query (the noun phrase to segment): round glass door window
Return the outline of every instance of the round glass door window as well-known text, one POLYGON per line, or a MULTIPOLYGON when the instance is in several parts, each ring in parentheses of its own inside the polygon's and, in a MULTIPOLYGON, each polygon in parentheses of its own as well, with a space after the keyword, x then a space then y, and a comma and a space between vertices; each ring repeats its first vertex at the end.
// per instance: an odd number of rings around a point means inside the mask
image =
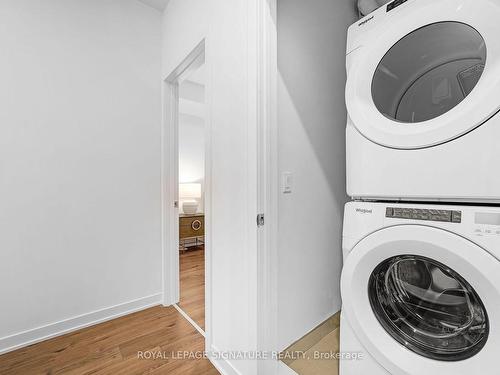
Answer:
POLYGON ((442 22, 425 26, 404 37, 389 50, 378 65, 372 83, 372 96, 377 109, 388 118, 404 123, 417 123, 433 119, 447 112, 464 100, 478 83, 485 67, 487 51, 484 40, 477 30, 466 24, 457 22, 442 22))
POLYGON ((467 359, 478 353, 485 345, 489 332, 488 316, 482 301, 467 281, 454 271, 442 264, 429 258, 410 255, 405 255, 386 260, 375 269, 369 281, 369 297, 372 309, 384 329, 396 340, 410 350, 425 357, 443 361, 458 361, 467 359))

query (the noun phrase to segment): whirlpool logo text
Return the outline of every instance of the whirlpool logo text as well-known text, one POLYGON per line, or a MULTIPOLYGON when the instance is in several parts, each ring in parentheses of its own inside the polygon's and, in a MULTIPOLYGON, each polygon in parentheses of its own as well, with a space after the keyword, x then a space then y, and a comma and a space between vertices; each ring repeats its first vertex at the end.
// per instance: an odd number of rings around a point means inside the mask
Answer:
POLYGON ((366 20, 363 21, 358 24, 358 27, 360 27, 366 24, 375 18, 373 17, 375 16, 371 16, 371 17, 366 19, 366 20))
POLYGON ((371 209, 356 208, 356 212, 364 214, 372 214, 373 212, 373 210, 371 209))

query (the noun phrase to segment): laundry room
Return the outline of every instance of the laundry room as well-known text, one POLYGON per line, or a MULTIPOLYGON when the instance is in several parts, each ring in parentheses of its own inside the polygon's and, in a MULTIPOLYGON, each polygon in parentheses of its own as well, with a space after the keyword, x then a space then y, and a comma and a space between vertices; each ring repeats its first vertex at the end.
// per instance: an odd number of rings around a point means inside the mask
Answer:
POLYGON ((340 374, 441 374, 496 373, 494 362, 499 345, 495 327, 499 305, 498 280, 500 229, 500 178, 491 168, 498 163, 498 98, 493 93, 500 82, 496 64, 498 44, 494 39, 499 30, 495 15, 500 11, 499 3, 487 1, 455 1, 397 0, 380 7, 348 29, 346 101, 348 116, 346 135, 347 191, 351 201, 345 207, 343 235, 342 308, 340 323, 340 351, 364 351, 364 361, 340 361, 340 374))
POLYGON ((280 181, 286 181, 285 172, 294 171, 296 193, 282 195, 280 210, 280 246, 279 305, 288 314, 280 313, 281 343, 291 342, 283 362, 297 374, 385 375, 402 374, 456 375, 472 373, 494 374, 494 354, 500 347, 494 326, 500 300, 498 287, 500 267, 500 176, 493 170, 500 160, 497 143, 500 133, 496 116, 500 107, 494 91, 500 82, 496 63, 498 44, 494 39, 499 30, 494 14, 500 14, 500 4, 491 1, 403 0, 388 1, 356 0, 357 14, 353 14, 347 4, 335 3, 335 10, 326 8, 326 2, 314 2, 314 7, 289 0, 278 1, 278 119, 280 126, 280 181), (292 153, 300 148, 300 158, 306 158, 309 147, 316 152, 316 161, 328 160, 319 176, 330 176, 330 202, 327 207, 335 206, 340 217, 328 215, 312 160, 303 160, 306 172, 293 165, 292 153), (317 193, 295 203, 303 218, 295 218, 290 210, 306 174, 310 179, 308 189, 317 193), (332 288, 334 305, 325 306, 325 288, 313 283, 327 281, 335 287, 340 281, 340 292, 332 288), (291 234, 292 220, 315 234, 301 244, 297 230, 291 234), (322 218, 330 243, 309 226, 322 227, 309 217, 322 218), (338 353, 337 361, 320 356, 329 349, 338 353), (307 140, 295 134, 295 121, 307 135, 307 140), (300 303, 282 293, 289 285, 300 303), (345 179, 338 160, 345 161, 345 179), (329 125, 321 130, 315 120, 329 125), (345 61, 337 56, 345 48, 345 61), (342 249, 342 255, 333 246, 337 242, 342 249), (329 145, 321 144, 327 133, 329 145), (343 34, 344 22, 350 23, 343 34), (295 358, 292 353, 306 353, 295 358), (324 273, 323 264, 331 273, 324 273), (346 127, 337 124, 346 121, 346 127))
POLYGON ((496 364, 500 346, 500 213, 500 61, 500 0, 0 0, 0 97, 3 103, 0 119, 0 375, 143 375, 441 375, 500 374, 496 364))

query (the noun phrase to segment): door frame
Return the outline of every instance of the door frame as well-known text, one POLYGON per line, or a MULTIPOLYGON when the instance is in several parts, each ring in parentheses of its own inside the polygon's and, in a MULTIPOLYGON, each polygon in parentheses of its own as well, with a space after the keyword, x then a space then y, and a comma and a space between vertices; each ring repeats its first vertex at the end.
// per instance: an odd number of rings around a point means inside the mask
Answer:
MULTIPOLYGON (((257 267, 257 299, 258 303, 257 320, 257 350, 264 351, 268 353, 276 353, 280 350, 278 340, 278 244, 279 196, 278 132, 278 98, 277 94, 278 72, 277 9, 277 0, 260 0, 250 3, 249 13, 255 12, 256 23, 250 23, 249 36, 254 35, 249 44, 251 49, 253 42, 256 53, 257 104, 256 108, 257 112, 258 166, 258 206, 260 212, 265 214, 265 225, 259 228, 257 244, 258 248, 257 267)), ((269 374, 279 374, 279 360, 261 360, 258 364, 258 373, 269 374)))
MULTIPOLYGON (((178 196, 179 186, 179 125, 178 121, 179 109, 179 87, 178 82, 188 75, 199 59, 205 59, 205 40, 203 39, 187 56, 178 67, 171 72, 163 82, 162 88, 163 94, 163 109, 161 139, 162 161, 161 173, 162 219, 162 278, 163 294, 162 305, 169 306, 178 303, 180 298, 179 289, 179 205, 178 196)), ((205 195, 210 197, 209 186, 205 186, 205 195)), ((205 163, 207 168, 207 161, 208 150, 205 150, 205 163)), ((210 253, 207 249, 207 232, 205 238, 206 253, 210 253)), ((205 130, 209 119, 207 115, 205 121, 205 130)), ((206 88, 204 98, 208 97, 206 88)), ((210 268, 206 269, 210 272, 210 268)))

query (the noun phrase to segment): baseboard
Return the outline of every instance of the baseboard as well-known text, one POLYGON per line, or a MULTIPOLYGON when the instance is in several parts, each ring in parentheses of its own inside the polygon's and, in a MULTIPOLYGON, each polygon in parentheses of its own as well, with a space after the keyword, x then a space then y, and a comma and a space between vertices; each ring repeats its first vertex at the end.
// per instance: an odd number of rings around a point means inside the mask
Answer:
MULTIPOLYGON (((242 375, 241 372, 236 369, 227 359, 217 358, 209 358, 214 367, 218 370, 220 374, 225 375, 242 375)), ((273 374, 282 375, 298 375, 297 373, 280 361, 276 361, 276 366, 273 371, 273 374)), ((220 352, 216 347, 212 346, 211 352, 216 352, 214 353, 220 352)))
POLYGON ((281 375, 299 375, 294 370, 289 367, 284 363, 280 361, 278 366, 278 374, 281 375))
MULTIPOLYGON (((241 375, 241 373, 226 359, 221 358, 219 357, 215 358, 209 357, 209 358, 211 362, 218 371, 223 375, 241 375)), ((220 351, 216 347, 212 345, 211 348, 211 352, 216 353, 220 353, 220 351)))
POLYGON ((305 352, 320 341, 324 337, 336 329, 340 326, 340 311, 335 314, 324 321, 314 328, 281 352, 282 356, 282 360, 288 367, 295 360, 285 355, 286 353, 305 352))
POLYGON ((1 338, 0 339, 0 354, 4 354, 8 352, 28 346, 51 338, 59 336, 87 327, 110 320, 135 312, 143 310, 161 304, 162 294, 156 294, 135 300, 78 316, 19 333, 1 338))

